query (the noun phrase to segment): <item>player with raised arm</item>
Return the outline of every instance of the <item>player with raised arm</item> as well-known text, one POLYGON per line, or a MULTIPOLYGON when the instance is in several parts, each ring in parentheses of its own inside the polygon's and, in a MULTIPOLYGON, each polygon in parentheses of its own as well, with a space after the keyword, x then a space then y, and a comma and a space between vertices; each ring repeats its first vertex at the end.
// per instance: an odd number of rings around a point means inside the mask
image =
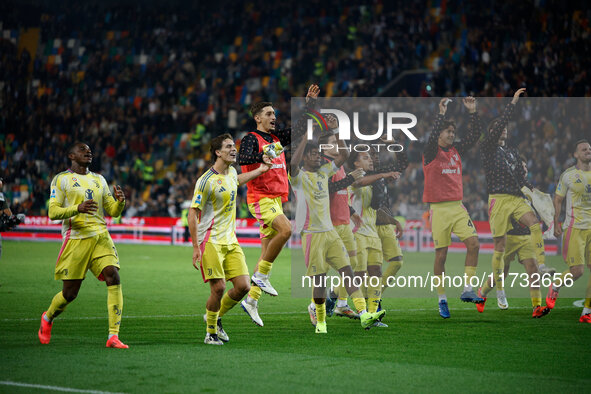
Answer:
POLYGON ((197 270, 201 269, 203 280, 210 283, 210 295, 207 301, 205 314, 206 328, 205 344, 220 345, 230 340, 223 328, 221 321, 222 316, 239 302, 250 291, 249 276, 244 254, 236 238, 236 207, 237 187, 269 171, 271 164, 263 163, 252 171, 238 175, 232 164, 236 162, 237 151, 232 136, 227 133, 212 139, 210 149, 213 166, 197 180, 191 205, 188 215, 188 221, 193 247, 193 265, 197 270), (224 294, 227 281, 231 281, 234 287, 224 294))
MULTIPOLYGON (((535 297, 540 291, 540 279, 543 274, 548 274, 552 277, 551 268, 546 267, 542 270, 540 261, 545 261, 543 251, 541 256, 533 247, 531 240, 531 232, 528 227, 522 224, 512 217, 510 218, 512 228, 507 232, 507 236, 505 250, 503 276, 507 278, 511 262, 517 257, 519 263, 523 264, 528 276, 529 285, 532 298, 532 305, 538 302, 535 297)), ((478 295, 483 298, 486 302, 488 294, 496 284, 492 277, 479 289, 478 295)), ((525 177, 528 173, 527 164, 523 157, 520 157, 521 163, 525 177)), ((508 309, 508 303, 497 302, 500 309, 508 309)), ((482 313, 484 311, 485 303, 477 304, 478 311, 482 313)), ((537 212, 532 204, 532 208, 535 214, 537 212)), ((527 204, 531 204, 530 200, 526 200, 527 204)), ((547 229, 546 225, 542 223, 545 229, 547 229)))
POLYGON ((373 193, 372 184, 383 179, 397 180, 401 174, 397 172, 378 173, 374 171, 374 166, 369 152, 359 152, 353 151, 348 160, 349 167, 362 170, 366 173, 372 173, 353 183, 350 188, 351 206, 359 215, 362 223, 354 223, 353 231, 357 249, 357 263, 355 269, 355 276, 363 280, 366 286, 369 312, 376 312, 379 306, 382 290, 381 286, 383 255, 381 242, 378 234, 376 225, 377 211, 371 207, 373 193))
MULTIPOLYGON (((381 242, 384 261, 386 261, 388 265, 385 269, 382 276, 382 298, 385 290, 388 286, 388 278, 393 278, 401 268, 403 264, 403 254, 398 239, 402 237, 404 229, 400 222, 394 218, 391 209, 391 201, 388 188, 385 180, 380 180, 372 185, 372 196, 371 207, 377 211, 376 228, 381 242)), ((382 165, 382 161, 380 157, 380 152, 373 150, 371 154, 372 160, 378 172, 392 172, 401 173, 408 167, 408 160, 404 151, 396 152, 394 161, 382 165)), ((386 143, 394 144, 395 141, 382 140, 386 143)))
MULTIPOLYGON (((363 176, 364 172, 360 169, 353 170, 348 175, 345 171, 344 166, 341 165, 338 169, 337 173, 330 178, 329 186, 330 204, 330 212, 331 222, 346 248, 349 258, 351 267, 355 270, 357 257, 356 245, 350 224, 351 220, 360 220, 359 215, 354 212, 349 205, 349 197, 348 186, 363 176)), ((334 289, 335 295, 327 297, 326 304, 326 310, 327 316, 332 316, 333 312, 338 316, 342 316, 352 318, 359 318, 358 314, 348 305, 347 301, 348 297, 347 288, 341 284, 334 289)), ((339 155, 337 139, 335 133, 326 133, 318 139, 319 144, 322 148, 321 155, 325 163, 334 161, 339 155)), ((338 127, 338 122, 334 116, 328 115, 326 119, 328 127, 333 130, 338 127)), ((310 304, 309 311, 312 315, 314 306, 310 304)))
MULTIPOLYGON (((506 146, 507 132, 507 125, 521 94, 525 93, 525 87, 516 91, 511 101, 506 107, 502 115, 491 122, 483 140, 480 145, 482 161, 487 181, 489 221, 494 242, 494 249, 492 261, 492 268, 494 280, 497 284, 497 298, 500 308, 505 309, 509 306, 504 291, 501 286, 502 282, 501 277, 504 271, 504 258, 506 246, 506 234, 511 228, 511 217, 530 229, 532 246, 533 250, 543 237, 539 221, 531 207, 526 201, 521 190, 524 185, 533 190, 533 186, 526 180, 518 149, 506 146)), ((533 308, 532 317, 539 318, 547 314, 551 309, 541 305, 541 291, 530 289, 533 308)))
MULTIPOLYGON (((244 310, 258 326, 263 326, 263 322, 258 313, 258 300, 261 295, 261 291, 273 296, 279 295, 268 280, 272 265, 291 235, 291 224, 288 218, 283 213, 282 203, 288 200, 289 189, 286 160, 282 147, 290 144, 292 138, 296 139, 305 132, 305 118, 301 119, 294 125, 294 129, 276 129, 276 117, 272 102, 259 102, 251 105, 251 113, 256 123, 257 130, 248 133, 241 141, 238 160, 243 172, 249 172, 259 167, 261 163, 267 162, 272 164, 271 170, 247 184, 247 201, 250 212, 258 221, 260 225, 261 247, 261 255, 251 279, 253 284, 246 300, 242 301, 241 305, 244 310)), ((317 85, 311 85, 306 96, 306 112, 314 106, 320 90, 317 85)))
MULTIPOLYGON (((559 291, 567 279, 574 281, 581 277, 584 271, 584 263, 591 271, 591 146, 588 140, 583 139, 576 142, 574 152, 576 164, 561 174, 554 200, 555 213, 554 220, 554 235, 558 237, 562 236, 562 255, 569 268, 563 272, 560 280, 551 285, 546 300, 548 308, 554 308, 559 291), (561 225, 559 219, 562 208, 562 203, 566 198, 565 222, 561 225)), ((591 276, 587 285, 584 306, 579 322, 591 323, 591 276)))
POLYGON ((109 332, 106 348, 129 348, 118 339, 123 307, 123 300, 119 272, 119 260, 116 249, 107 229, 102 210, 112 217, 120 216, 125 206, 125 196, 119 185, 115 187, 113 196, 104 177, 89 170, 93 155, 88 145, 81 142, 75 142, 68 150, 68 157, 72 163, 69 169, 55 176, 52 181, 49 208, 49 219, 54 220, 62 220, 62 234, 64 241, 59 253, 55 269, 55 279, 63 282, 62 290, 54 296, 48 310, 42 314, 38 336, 41 344, 49 344, 53 322, 77 296, 88 269, 107 286, 107 297, 109 332))
MULTIPOLYGON (((345 246, 333 226, 330 215, 329 184, 330 177, 336 174, 345 161, 349 154, 346 149, 340 149, 338 155, 334 161, 322 164, 318 146, 306 143, 305 137, 295 150, 292 160, 292 170, 290 177, 297 201, 296 216, 296 227, 302 236, 302 245, 307 271, 306 275, 312 277, 314 285, 313 295, 316 315, 316 333, 327 333, 325 308, 326 290, 324 279, 329 268, 334 268, 345 283, 348 293, 351 297, 359 314, 362 327, 369 328, 376 321, 385 315, 385 311, 371 313, 366 311, 366 302, 360 289, 353 284, 353 271, 351 267, 345 246), (303 166, 300 170, 299 165, 303 159, 303 166)), ((345 147, 344 142, 339 140, 339 147, 345 147)))
POLYGON ((430 204, 430 216, 435 252, 434 275, 439 278, 439 285, 437 289, 439 301, 439 313, 442 318, 449 318, 450 314, 443 279, 448 248, 451 243, 451 233, 455 233, 467 248, 465 263, 465 274, 466 282, 460 298, 465 302, 480 303, 484 300, 477 296, 470 284, 470 280, 475 274, 478 261, 479 243, 476 230, 467 210, 462 203, 463 197, 462 166, 461 156, 476 144, 481 134, 481 123, 476 108, 476 100, 472 97, 465 97, 463 103, 469 113, 469 121, 468 132, 463 140, 456 142, 456 126, 454 122, 445 119, 448 104, 451 100, 447 98, 442 99, 439 104, 439 113, 436 118, 433 130, 430 135, 423 154, 424 188, 423 201, 430 204))

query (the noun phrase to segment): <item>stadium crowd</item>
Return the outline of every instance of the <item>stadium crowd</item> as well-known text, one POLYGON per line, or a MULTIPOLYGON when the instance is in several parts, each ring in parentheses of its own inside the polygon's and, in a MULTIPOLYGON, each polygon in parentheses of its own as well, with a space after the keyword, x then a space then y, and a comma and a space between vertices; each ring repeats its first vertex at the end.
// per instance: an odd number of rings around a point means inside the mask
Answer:
MULTIPOLYGON (((79 2, 40 3, 4 2, 0 7, 0 176, 5 179, 5 192, 15 212, 46 215, 50 178, 66 168, 67 147, 76 140, 88 142, 95 155, 91 169, 101 172, 110 183, 122 185, 129 200, 125 216, 180 216, 182 202, 191 197, 194 182, 208 166, 207 141, 228 130, 239 138, 253 126, 246 108, 255 100, 273 101, 282 125, 290 124, 290 97, 303 96, 307 83, 319 83, 325 96, 376 96, 403 71, 423 68, 431 70, 421 95, 495 97, 510 96, 515 86, 527 86, 529 96, 591 96, 589 46, 591 12, 579 10, 569 2, 545 1, 531 14, 532 2, 491 2, 492 15, 481 15, 475 2, 374 1, 364 6, 333 0, 293 4, 255 0, 250 2, 230 2, 153 5, 126 5, 79 2)), ((522 118, 510 127, 512 141, 529 160, 531 182, 545 192, 553 192, 558 175, 571 164, 568 148, 588 126, 571 127, 539 119, 522 118)), ((407 147, 410 165, 392 190, 397 196, 393 211, 412 219, 419 219, 423 211, 421 155, 426 134, 407 147)), ((474 220, 487 220, 486 188, 477 150, 465 156, 465 202, 474 220)), ((247 217, 243 194, 239 201, 239 217, 247 217)))

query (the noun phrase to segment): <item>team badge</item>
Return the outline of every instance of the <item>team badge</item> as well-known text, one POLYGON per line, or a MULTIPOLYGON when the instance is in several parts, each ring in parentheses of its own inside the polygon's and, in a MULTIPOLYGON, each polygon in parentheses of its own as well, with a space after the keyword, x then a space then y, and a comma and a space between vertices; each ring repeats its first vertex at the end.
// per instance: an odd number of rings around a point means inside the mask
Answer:
POLYGON ((93 199, 93 194, 94 194, 93 190, 89 189, 87 189, 85 193, 85 196, 87 200, 89 200, 93 199))

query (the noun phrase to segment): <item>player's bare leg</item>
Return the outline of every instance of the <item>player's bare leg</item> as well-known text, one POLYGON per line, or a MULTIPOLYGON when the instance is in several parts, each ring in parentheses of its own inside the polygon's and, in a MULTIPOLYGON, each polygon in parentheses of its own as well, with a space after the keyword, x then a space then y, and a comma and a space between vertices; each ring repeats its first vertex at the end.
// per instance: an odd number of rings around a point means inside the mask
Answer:
POLYGON ((261 259, 258 263, 251 281, 263 291, 272 296, 277 296, 278 294, 269 281, 269 275, 273 263, 291 236, 292 232, 291 227, 291 223, 285 215, 279 215, 273 220, 272 227, 277 233, 270 239, 265 249, 261 259))
POLYGON ((291 223, 288 218, 284 215, 280 215, 275 218, 272 224, 272 227, 277 233, 270 241, 262 257, 263 260, 273 263, 291 236, 292 232, 291 223))

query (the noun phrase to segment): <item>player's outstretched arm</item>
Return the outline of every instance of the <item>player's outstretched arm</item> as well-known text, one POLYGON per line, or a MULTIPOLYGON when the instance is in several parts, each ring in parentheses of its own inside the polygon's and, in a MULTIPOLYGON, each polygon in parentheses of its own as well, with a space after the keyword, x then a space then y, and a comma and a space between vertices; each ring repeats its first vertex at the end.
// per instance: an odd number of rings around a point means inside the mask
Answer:
POLYGON ((439 136, 441 132, 442 127, 442 123, 445 118, 448 103, 452 100, 448 98, 442 98, 439 103, 439 112, 436 117, 432 132, 430 134, 424 150, 423 154, 425 165, 428 164, 435 159, 438 149, 438 142, 439 136))
POLYGON ((400 178, 400 172, 387 172, 385 173, 379 173, 365 176, 357 181, 352 185, 355 187, 361 187, 370 185, 382 179, 391 180, 396 180, 400 178))
POLYGON ((294 179, 299 173, 299 166, 303 158, 303 156, 307 142, 304 136, 300 141, 292 155, 291 161, 291 165, 290 176, 294 179))
POLYGON ((318 85, 312 84, 309 88, 306 97, 305 110, 293 125, 292 129, 279 130, 275 133, 280 140, 281 143, 285 146, 289 145, 293 139, 293 141, 299 140, 302 135, 306 133, 308 116, 305 114, 315 109, 318 96, 320 92, 318 85))
POLYGON ((188 212, 188 225, 191 237, 193 247, 193 251, 192 262, 194 267, 199 271, 202 256, 201 255, 200 244, 199 244, 197 227, 198 229, 198 219, 199 215, 198 212, 198 208, 191 207, 188 212))
POLYGON ((332 178, 329 184, 329 194, 333 194, 341 190, 345 189, 352 184, 357 180, 363 177, 364 172, 361 168, 351 171, 345 178, 338 181, 332 181, 332 178))
POLYGON ((482 133, 482 124, 477 112, 476 107, 476 98, 470 96, 463 99, 463 103, 470 115, 470 120, 468 126, 468 132, 465 138, 458 142, 454 144, 460 155, 462 155, 471 148, 476 145, 482 133))
POLYGON ((484 138, 480 146, 485 150, 489 150, 490 151, 496 149, 500 137, 503 131, 507 126, 510 119, 514 111, 515 105, 518 102, 520 95, 524 93, 526 89, 522 88, 516 91, 513 97, 511 102, 506 106, 504 111, 499 121, 495 122, 491 130, 486 130, 484 138))
POLYGON ((245 184, 259 176, 267 172, 272 166, 270 160, 265 155, 266 161, 261 164, 259 168, 249 172, 239 174, 237 177, 239 185, 245 184))

